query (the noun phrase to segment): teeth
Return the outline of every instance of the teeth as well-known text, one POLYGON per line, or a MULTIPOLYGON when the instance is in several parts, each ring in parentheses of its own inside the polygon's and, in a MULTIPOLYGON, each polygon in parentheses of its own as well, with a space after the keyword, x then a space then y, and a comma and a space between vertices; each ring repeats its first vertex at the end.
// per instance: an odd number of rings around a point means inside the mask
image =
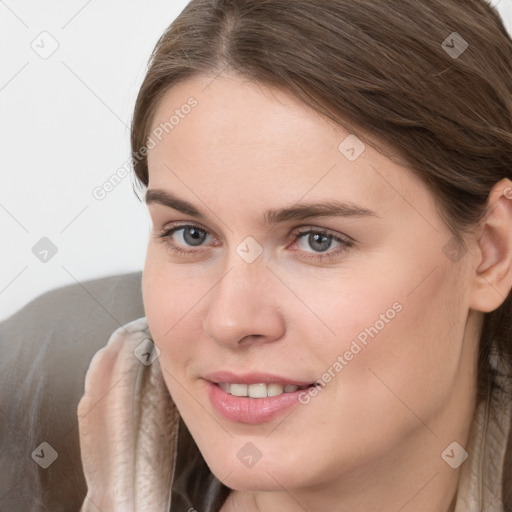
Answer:
POLYGON ((267 393, 267 385, 262 383, 263 384, 252 384, 248 386, 248 396, 252 398, 263 398, 268 396, 267 393))
POLYGON ((224 383, 218 383, 219 387, 224 391, 228 393, 230 392, 230 384, 224 383))
POLYGON ((262 383, 252 384, 250 385, 242 384, 218 383, 219 387, 224 391, 234 396, 242 397, 261 398, 277 396, 286 393, 294 392, 301 388, 298 386, 289 384, 285 385, 274 383, 268 384, 262 383))
POLYGON ((242 384, 231 384, 230 389, 229 391, 232 395, 241 397, 248 396, 248 385, 242 384))
POLYGON ((280 384, 272 383, 267 386, 267 396, 271 397, 281 395, 284 391, 284 387, 280 384))

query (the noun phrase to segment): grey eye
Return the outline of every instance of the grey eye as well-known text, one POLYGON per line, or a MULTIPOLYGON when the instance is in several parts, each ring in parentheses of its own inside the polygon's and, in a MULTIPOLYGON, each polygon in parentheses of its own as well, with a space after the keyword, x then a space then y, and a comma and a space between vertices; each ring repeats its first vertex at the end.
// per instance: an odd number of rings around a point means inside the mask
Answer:
POLYGON ((317 252, 323 252, 327 250, 331 247, 333 237, 318 233, 314 234, 313 233, 308 236, 308 243, 311 248, 317 252))
POLYGON ((198 246, 203 243, 207 236, 206 232, 193 227, 183 227, 175 232, 183 231, 183 239, 187 245, 194 246, 198 246))

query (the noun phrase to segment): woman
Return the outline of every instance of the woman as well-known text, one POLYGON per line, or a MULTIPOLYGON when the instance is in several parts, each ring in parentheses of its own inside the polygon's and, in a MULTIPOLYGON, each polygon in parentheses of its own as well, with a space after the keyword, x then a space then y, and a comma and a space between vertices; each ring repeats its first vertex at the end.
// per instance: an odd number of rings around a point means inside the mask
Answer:
POLYGON ((510 379, 512 324, 512 42, 496 12, 482 0, 381 1, 377 0, 193 0, 159 40, 135 107, 132 134, 133 163, 153 222, 143 277, 145 316, 118 330, 91 363, 79 411, 81 447, 89 491, 82 510, 221 511, 511 511, 508 441, 511 420, 510 379))

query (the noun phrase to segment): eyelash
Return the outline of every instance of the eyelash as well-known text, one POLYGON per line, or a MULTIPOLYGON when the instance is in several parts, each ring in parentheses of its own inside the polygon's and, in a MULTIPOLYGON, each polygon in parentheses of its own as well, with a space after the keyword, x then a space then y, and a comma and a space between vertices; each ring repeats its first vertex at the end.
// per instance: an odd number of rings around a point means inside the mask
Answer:
MULTIPOLYGON (((294 231, 291 236, 294 238, 294 244, 306 235, 315 234, 321 235, 326 237, 341 244, 341 248, 333 252, 323 253, 318 253, 308 256, 301 256, 305 259, 310 260, 322 261, 331 260, 355 245, 354 242, 347 237, 339 237, 319 228, 316 229, 308 228, 294 231)), ((210 234, 208 231, 197 225, 192 224, 176 225, 172 228, 166 229, 156 235, 156 238, 170 249, 177 254, 185 256, 204 251, 198 250, 185 250, 175 245, 170 242, 172 235, 178 231, 188 228, 195 229, 203 233, 210 234)))

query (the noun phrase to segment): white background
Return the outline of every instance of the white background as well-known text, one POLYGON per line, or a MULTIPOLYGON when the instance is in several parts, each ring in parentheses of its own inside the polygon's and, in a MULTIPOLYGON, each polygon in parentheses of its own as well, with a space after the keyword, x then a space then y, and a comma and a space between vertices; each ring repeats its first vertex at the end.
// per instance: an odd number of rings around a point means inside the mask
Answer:
MULTIPOLYGON (((145 73, 148 58, 159 36, 186 5, 188 0, 135 0, 31 1, 0 0, 0 176, 0 320, 11 314, 40 293, 55 287, 98 277, 142 269, 150 224, 149 217, 133 191, 133 177, 127 177, 100 202, 91 192, 110 178, 130 158, 129 130, 134 102, 145 73), (57 247, 57 253, 44 263, 33 254, 32 247, 45 236, 57 247), (31 46, 38 46, 41 53, 58 44, 56 51, 45 60, 31 46)), ((512 33, 512 0, 500 0, 496 2, 508 27, 512 33)))

